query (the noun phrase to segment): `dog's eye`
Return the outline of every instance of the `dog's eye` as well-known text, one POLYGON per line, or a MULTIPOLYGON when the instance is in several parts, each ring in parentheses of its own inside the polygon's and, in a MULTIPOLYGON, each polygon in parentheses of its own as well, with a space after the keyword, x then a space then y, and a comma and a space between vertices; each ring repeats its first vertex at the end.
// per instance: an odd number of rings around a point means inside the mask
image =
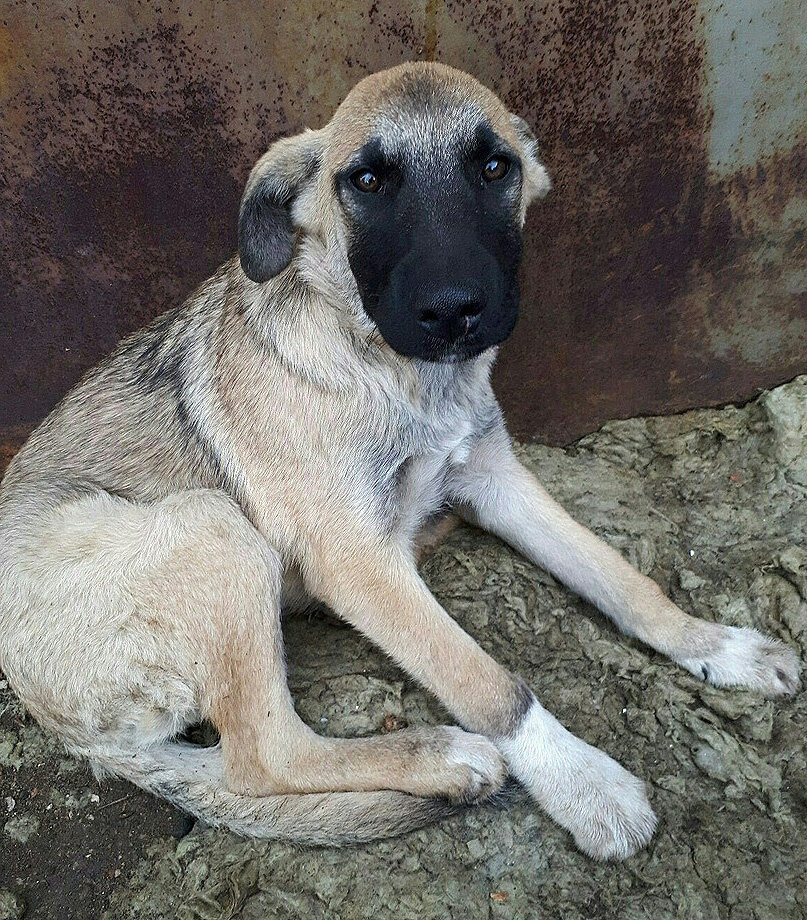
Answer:
POLYGON ((378 176, 371 170, 366 168, 362 168, 354 173, 351 177, 352 184, 359 190, 363 192, 374 193, 378 191, 381 187, 381 182, 378 176))
POLYGON ((493 155, 488 159, 483 168, 483 176, 486 182, 491 182, 504 178, 509 171, 510 165, 508 160, 501 156, 493 155))

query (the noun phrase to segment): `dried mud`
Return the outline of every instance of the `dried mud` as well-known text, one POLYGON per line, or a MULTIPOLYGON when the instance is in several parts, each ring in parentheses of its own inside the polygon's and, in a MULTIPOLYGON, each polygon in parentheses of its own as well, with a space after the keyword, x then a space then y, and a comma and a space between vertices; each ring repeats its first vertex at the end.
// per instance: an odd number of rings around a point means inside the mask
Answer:
MULTIPOLYGON (((750 692, 713 690, 653 652, 619 635, 601 616, 494 539, 471 529, 460 529, 424 564, 425 577, 447 609, 498 659, 524 676, 570 729, 606 750, 647 781, 660 826, 649 848, 623 864, 597 865, 575 850, 569 837, 515 789, 503 807, 483 806, 408 837, 345 850, 301 849, 282 844, 258 844, 196 825, 190 831, 173 809, 122 783, 97 783, 29 719, 4 685, 0 691, 0 918, 104 917, 124 920, 256 918, 497 918, 771 920, 807 917, 807 695, 773 701, 750 692)), ((805 376, 745 406, 610 423, 564 450, 532 444, 520 447, 524 460, 574 515, 623 552, 686 609, 708 619, 763 629, 807 653, 807 381, 805 376)), ((295 618, 287 624, 290 678, 301 716, 324 733, 363 735, 389 726, 448 720, 437 703, 353 632, 320 618, 295 618)))

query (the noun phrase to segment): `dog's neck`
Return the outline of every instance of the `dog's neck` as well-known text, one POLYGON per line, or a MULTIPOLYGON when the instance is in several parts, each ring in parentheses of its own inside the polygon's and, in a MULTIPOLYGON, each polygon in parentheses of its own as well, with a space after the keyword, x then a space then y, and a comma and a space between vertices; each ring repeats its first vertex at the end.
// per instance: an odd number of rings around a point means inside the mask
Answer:
POLYGON ((397 397, 417 408, 434 407, 439 404, 464 399, 486 386, 497 349, 493 348, 472 359, 461 361, 431 362, 399 355, 383 339, 363 309, 354 281, 323 269, 322 259, 311 265, 315 248, 302 246, 299 255, 286 270, 266 284, 256 285, 246 279, 236 262, 233 266, 239 288, 240 310, 250 334, 267 354, 281 363, 285 371, 303 381, 334 392, 360 389, 397 397))

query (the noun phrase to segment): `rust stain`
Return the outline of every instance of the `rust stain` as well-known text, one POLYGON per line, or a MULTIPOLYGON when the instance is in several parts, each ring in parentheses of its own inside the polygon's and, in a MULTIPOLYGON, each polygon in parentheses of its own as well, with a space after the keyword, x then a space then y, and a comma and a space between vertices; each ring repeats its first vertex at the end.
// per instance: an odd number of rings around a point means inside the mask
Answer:
POLYGON ((432 61, 436 59, 436 55, 438 38, 438 4, 439 0, 426 0, 425 7, 425 38, 423 51, 423 55, 426 60, 432 61))
POLYGON ((3 218, 0 248, 9 270, 0 280, 0 292, 11 329, 4 334, 7 394, 0 423, 39 416, 81 372, 125 334, 184 295, 233 251, 235 236, 232 228, 239 185, 230 170, 236 155, 224 127, 223 105, 214 85, 195 78, 184 83, 177 110, 155 109, 147 93, 131 83, 132 74, 148 56, 150 64, 184 54, 175 29, 162 29, 146 40, 114 43, 91 54, 95 66, 83 73, 57 72, 52 106, 29 120, 18 142, 33 149, 32 175, 11 189, 12 203, 3 218), (65 111, 76 96, 100 115, 92 140, 75 105, 69 120, 65 111), (56 134, 62 146, 54 157, 46 154, 56 134), (63 136, 70 126, 77 132, 79 145, 63 136), (102 161, 105 146, 116 152, 102 161), (34 393, 27 381, 36 380, 34 393))
MULTIPOLYGON (((697 3, 563 1, 536 6, 448 3, 450 23, 442 32, 437 54, 458 65, 475 57, 483 69, 478 74, 535 128, 556 188, 529 216, 526 235, 522 318, 512 340, 504 346, 496 377, 515 432, 540 436, 553 443, 567 443, 607 419, 746 398, 807 368, 803 297, 791 295, 773 282, 762 292, 745 281, 760 281, 754 252, 770 245, 774 215, 805 188, 799 154, 787 154, 774 174, 763 171, 719 184, 710 176, 707 151, 711 114, 703 105, 704 39, 697 3), (789 324, 794 334, 769 343, 754 358, 744 343, 754 340, 759 322, 789 324), (757 198, 738 204, 737 190, 747 183, 757 198), (753 293, 754 305, 743 315, 736 302, 753 293), (709 334, 717 326, 729 330, 722 337, 709 334), (484 45, 483 53, 475 54, 474 42, 484 45)), ((776 244, 795 272, 805 265, 789 239, 776 244)))
POLYGON ((17 69, 20 51, 18 43, 15 43, 11 30, 6 26, 0 25, 0 97, 6 97, 11 89, 12 76, 17 69))

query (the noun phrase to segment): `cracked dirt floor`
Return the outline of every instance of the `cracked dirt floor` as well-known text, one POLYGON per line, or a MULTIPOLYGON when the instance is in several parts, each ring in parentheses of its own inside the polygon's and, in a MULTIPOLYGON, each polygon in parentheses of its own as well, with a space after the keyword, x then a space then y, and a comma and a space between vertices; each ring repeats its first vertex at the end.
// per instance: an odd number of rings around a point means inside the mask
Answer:
MULTIPOLYGON (((121 782, 95 783, 85 765, 73 761, 26 716, 5 684, 0 688, 0 890, 0 918, 267 918, 565 918, 780 920, 807 917, 807 694, 773 702, 751 692, 714 690, 639 644, 619 636, 605 619, 493 538, 464 528, 451 536, 424 565, 425 577, 442 603, 494 656, 529 680, 546 706, 573 731, 607 751, 648 782, 660 827, 649 848, 623 864, 597 865, 575 850, 571 839, 516 790, 505 807, 482 806, 405 838, 344 850, 303 850, 283 844, 251 842, 190 823, 169 806, 121 782)), ((807 653, 807 376, 742 407, 693 411, 679 416, 614 422, 564 450, 524 444, 522 457, 569 510, 655 579, 682 608, 725 623, 758 627, 807 653)), ((301 715, 321 732, 364 735, 390 724, 445 721, 439 705, 357 635, 320 618, 295 618, 286 625, 291 682, 301 715)))

